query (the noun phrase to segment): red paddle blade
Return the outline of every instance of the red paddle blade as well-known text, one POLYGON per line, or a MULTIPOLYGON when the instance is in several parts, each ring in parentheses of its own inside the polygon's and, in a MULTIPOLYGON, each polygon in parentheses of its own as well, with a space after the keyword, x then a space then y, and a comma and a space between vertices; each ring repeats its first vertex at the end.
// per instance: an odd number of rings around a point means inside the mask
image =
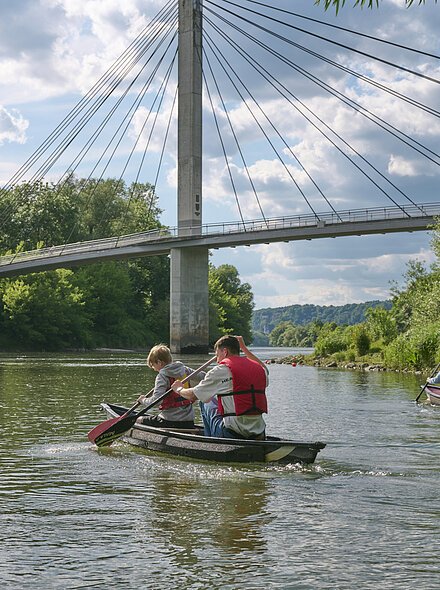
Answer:
POLYGON ((97 436, 98 436, 110 428, 114 424, 122 418, 119 416, 114 418, 106 420, 95 427, 91 430, 89 432, 87 436, 90 442, 94 443, 97 436))
POLYGON ((88 433, 88 439, 99 447, 100 446, 109 446, 115 440, 121 436, 134 425, 137 416, 120 416, 105 421, 94 428, 88 433))

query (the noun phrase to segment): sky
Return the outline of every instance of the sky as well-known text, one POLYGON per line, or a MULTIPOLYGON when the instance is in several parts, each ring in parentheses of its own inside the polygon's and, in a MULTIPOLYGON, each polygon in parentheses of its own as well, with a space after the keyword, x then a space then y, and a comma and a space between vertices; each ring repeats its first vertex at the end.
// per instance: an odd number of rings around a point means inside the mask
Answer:
MULTIPOLYGON (((426 111, 440 104, 439 84, 428 79, 440 80, 440 62, 429 54, 440 55, 440 5, 428 0, 425 5, 405 8, 403 0, 383 0, 379 9, 354 8, 350 0, 338 15, 314 4, 314 0, 272 0, 271 6, 426 52, 419 54, 281 12, 271 11, 245 0, 235 0, 234 4, 214 0, 205 2, 204 13, 208 19, 205 64, 207 87, 204 92, 203 223, 237 221, 240 213, 233 187, 238 194, 241 214, 246 220, 260 218, 262 209, 266 217, 329 212, 328 201, 338 210, 391 206, 392 202, 343 154, 349 153, 356 164, 362 164, 362 157, 372 163, 364 170, 400 204, 438 202, 439 166, 353 110, 296 71, 218 19, 218 13, 230 18, 219 6, 235 12, 310 50, 304 51, 239 20, 230 19, 284 57, 434 152, 439 151, 440 119, 426 111), (259 75, 219 34, 212 23, 216 23, 284 87, 294 92, 296 109, 259 75), (311 50, 427 106, 422 110, 310 54, 311 50), (234 88, 216 60, 212 43, 217 43, 238 77, 234 88), (342 44, 382 58, 382 62, 343 49, 342 44), (299 31, 298 27, 335 40, 339 46, 299 31), (222 130, 229 167, 225 163, 216 126, 222 130), (272 139, 275 151, 268 143, 256 123, 255 115, 272 139), (425 78, 386 65, 386 60, 422 74, 425 78), (320 132, 324 124, 340 149, 336 149, 320 132), (271 20, 244 12, 241 7, 264 12, 271 20), (252 95, 270 119, 261 116, 252 104, 252 95), (212 67, 223 94, 218 94, 208 66, 212 67), (245 97, 235 89, 242 83, 251 93, 245 97), (233 141, 229 120, 236 131, 238 142, 233 141), (229 118, 225 115, 222 101, 227 105, 229 118), (212 116, 211 99, 218 119, 212 116), (294 24, 295 30, 278 21, 294 24), (257 191, 249 184, 250 176, 257 191)), ((0 181, 6 183, 166 3, 160 0, 0 0, 0 181)), ((242 281, 251 283, 256 309, 297 304, 337 305, 389 298, 391 282, 401 283, 409 259, 433 263, 429 231, 371 236, 346 237, 215 250, 210 258, 214 265, 234 264, 242 281)), ((169 83, 151 140, 151 155, 142 173, 145 181, 152 182, 158 174, 156 187, 164 225, 176 226, 176 129, 171 125, 162 167, 157 168, 175 90, 169 83)), ((139 105, 120 148, 127 154, 131 149, 129 139, 140 138, 134 149, 140 158, 148 138, 143 115, 158 108, 139 105)), ((147 95, 154 96, 165 78, 165 65, 147 95)), ((99 157, 98 146, 93 146, 86 159, 91 167, 99 157)), ((112 163, 107 174, 119 177, 118 165, 112 163)), ((48 174, 48 180, 56 180, 56 170, 48 174)), ((134 180, 134 168, 128 171, 128 180, 134 180)), ((85 162, 77 173, 86 175, 85 162)))

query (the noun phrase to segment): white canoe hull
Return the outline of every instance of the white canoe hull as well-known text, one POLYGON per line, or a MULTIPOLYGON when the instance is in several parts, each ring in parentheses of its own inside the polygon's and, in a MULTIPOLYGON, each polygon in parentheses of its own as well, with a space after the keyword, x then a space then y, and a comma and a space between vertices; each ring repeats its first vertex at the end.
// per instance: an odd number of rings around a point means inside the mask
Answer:
POLYGON ((427 385, 425 391, 427 395, 429 402, 433 405, 440 405, 440 385, 436 385, 430 384, 431 385, 427 385))

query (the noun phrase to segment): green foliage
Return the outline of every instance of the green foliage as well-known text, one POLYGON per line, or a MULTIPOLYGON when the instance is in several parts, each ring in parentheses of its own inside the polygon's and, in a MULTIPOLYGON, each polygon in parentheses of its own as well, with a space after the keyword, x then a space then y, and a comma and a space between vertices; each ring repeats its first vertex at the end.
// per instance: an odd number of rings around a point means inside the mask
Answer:
POLYGON ((440 360, 440 320, 432 324, 428 325, 423 328, 414 328, 400 335, 385 348, 384 355, 384 359, 387 365, 392 368, 399 369, 409 368, 421 370, 430 368, 440 360))
POLYGON ((253 332, 252 335, 252 344, 255 346, 262 347, 266 347, 270 345, 270 343, 268 335, 264 334, 261 332, 253 332))
POLYGON ((157 206, 157 199, 150 184, 133 184, 127 187, 123 181, 112 179, 102 180, 88 179, 80 179, 70 176, 62 183, 58 185, 40 182, 26 183, 1 192, 0 199, 0 212, 3 222, 0 232, 0 253, 9 250, 14 251, 22 239, 24 250, 36 249, 39 243, 46 247, 54 245, 121 235, 152 229, 159 227, 158 217, 160 210, 157 206))
POLYGON ((370 333, 373 340, 377 340, 381 339, 385 344, 389 344, 397 335, 396 319, 393 317, 393 313, 387 310, 383 307, 378 306, 378 307, 367 309, 366 314, 367 320, 366 324, 368 332, 370 333))
MULTIPOLYGON (((335 8, 336 14, 345 4, 346 0, 323 0, 325 10, 331 7, 335 8)), ((367 6, 368 8, 379 7, 379 0, 353 0, 353 5, 354 7, 358 6, 362 7, 367 6)), ((406 7, 410 7, 414 4, 414 0, 402 0, 406 7)), ((419 5, 425 4, 425 0, 418 0, 419 5)), ((317 5, 321 4, 321 0, 315 0, 315 4, 317 5)), ((436 2, 438 0, 433 0, 436 2)))
MULTIPOLYGON (((421 370, 430 369, 440 361, 440 218, 433 230, 432 247, 438 258, 436 262, 428 269, 419 261, 413 260, 408 263, 402 287, 396 284, 391 285, 392 302, 377 302, 364 304, 364 321, 345 326, 338 326, 336 322, 316 322, 312 336, 315 348, 315 356, 331 356, 336 360, 355 361, 368 356, 369 362, 383 362, 387 367, 401 370, 407 368, 421 370)), ((253 324, 260 322, 267 327, 276 318, 283 318, 270 332, 270 344, 281 346, 299 346, 299 326, 287 318, 295 306, 274 310, 261 310, 253 315, 261 314, 253 324)), ((321 313, 321 309, 316 308, 315 312, 321 313)))
POLYGON ((396 339, 391 342, 384 352, 384 360, 387 366, 394 369, 402 369, 408 367, 414 368, 417 367, 418 354, 413 342, 412 342, 407 334, 399 334, 396 339))
POLYGON ((320 356, 327 356, 347 349, 348 347, 346 336, 344 328, 338 326, 334 323, 327 323, 322 327, 315 344, 315 353, 320 356))
POLYGON ((31 274, 16 280, 4 279, 0 284, 0 297, 2 304, 2 333, 0 342, 5 349, 16 346, 22 349, 36 349, 53 350, 71 347, 89 346, 91 322, 85 305, 84 294, 79 287, 72 285, 73 271, 59 269, 51 272, 31 274))
MULTIPOLYGON (((71 348, 110 347, 147 347, 159 341, 167 341, 169 336, 169 259, 165 255, 120 262, 109 262, 80 267, 74 271, 62 270, 28 275, 15 280, 7 279, 0 280, 0 348, 7 349, 52 350, 71 348)), ((146 183, 127 186, 122 182, 111 179, 99 181, 69 178, 60 186, 43 183, 26 184, 1 192, 0 209, 6 221, 0 233, 0 253, 19 251, 71 241, 88 240, 159 228, 157 200, 152 187, 146 183), (5 214, 14 209, 14 216, 5 214)), ((209 273, 210 321, 210 343, 225 333, 241 334, 248 343, 252 340, 250 325, 254 303, 250 285, 241 282, 236 267, 224 265, 217 268, 211 265, 209 273)))
POLYGON ((2 191, 0 198, 0 214, 3 221, 0 231, 0 252, 10 250, 15 251, 18 244, 24 250, 35 249, 39 244, 47 246, 64 243, 72 228, 76 224, 80 211, 71 189, 67 186, 55 190, 52 184, 39 182, 28 184, 23 184, 6 191, 2 191), (15 214, 10 215, 11 209, 15 214))
POLYGON ((321 306, 309 304, 303 305, 295 305, 278 308, 268 308, 255 311, 252 318, 252 327, 254 331, 259 331, 267 334, 271 333, 276 326, 283 322, 288 321, 295 325, 309 325, 312 321, 318 326, 328 322, 334 322, 339 325, 351 325, 361 323, 365 321, 367 309, 374 308, 379 306, 389 310, 391 307, 391 301, 371 301, 366 303, 354 304, 348 304, 340 306, 321 306))
POLYGON ((269 341, 272 346, 292 347, 312 347, 320 330, 321 324, 316 322, 312 322, 304 326, 296 325, 289 321, 282 322, 272 330, 269 336, 269 341))
POLYGON ((364 325, 360 325, 355 327, 353 331, 354 341, 355 350, 359 356, 364 356, 369 352, 370 348, 370 338, 364 325))
MULTIPOLYGON (((169 259, 165 256, 116 263, 112 262, 80 267, 74 271, 61 270, 24 276, 17 280, 6 279, 0 280, 0 347, 10 349, 47 350, 101 346, 110 347, 145 347, 159 340, 167 340, 169 333, 169 259)), ((149 230, 159 227, 156 197, 150 184, 132 184, 129 188, 122 182, 111 179, 100 181, 68 178, 60 185, 36 182, 15 187, 0 194, 0 211, 5 214, 0 236, 0 252, 18 251, 67 242, 92 239, 149 230)))
POLYGON ((237 269, 231 265, 225 264, 218 267, 210 266, 209 275, 210 329, 209 339, 212 345, 222 334, 241 334, 246 342, 252 342, 251 321, 254 303, 251 287, 248 283, 241 283, 237 269))

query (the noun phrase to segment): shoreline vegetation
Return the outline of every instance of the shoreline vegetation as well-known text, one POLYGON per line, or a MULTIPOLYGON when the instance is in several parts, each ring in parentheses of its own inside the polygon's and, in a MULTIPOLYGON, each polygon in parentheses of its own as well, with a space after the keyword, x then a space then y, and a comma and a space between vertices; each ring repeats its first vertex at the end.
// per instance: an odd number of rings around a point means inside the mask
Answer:
MULTIPOLYGON (((237 269, 233 265, 209 266, 208 278, 209 300, 209 342, 211 346, 222 334, 240 334, 255 346, 265 346, 299 348, 314 347, 314 354, 301 362, 331 368, 424 372, 440 362, 440 217, 432 229, 431 244, 435 260, 427 269, 421 261, 409 260, 402 287, 391 282, 389 300, 339 306, 319 306, 308 304, 255 311, 251 284, 242 283, 237 269)), ((0 350, 5 352, 62 351, 109 349, 142 349, 169 340, 169 308, 170 268, 166 255, 118 261, 109 261, 67 269, 59 269, 9 278, 0 278, 0 350)), ((0 211, 14 211, 5 220, 0 231, 0 256, 65 243, 67 235, 73 243, 161 228, 160 210, 153 186, 148 183, 127 185, 114 179, 80 179, 70 175, 62 187, 37 181, 9 188, 0 195, 0 211)))
POLYGON ((428 267, 418 260, 409 260, 404 277, 403 287, 392 282, 390 286, 391 300, 389 306, 372 305, 365 309, 365 316, 362 322, 339 324, 335 321, 324 321, 316 319, 304 325, 296 324, 290 320, 282 321, 267 334, 269 345, 274 346, 297 347, 308 346, 313 347, 314 352, 301 358, 297 356, 292 359, 288 357, 281 362, 304 364, 328 368, 341 368, 351 370, 376 371, 389 371, 422 375, 430 372, 440 362, 440 219, 433 228, 431 244, 437 260, 428 267))
POLYGON ((355 370, 367 372, 385 372, 408 373, 418 375, 428 374, 429 370, 414 369, 409 367, 401 368, 402 369, 386 367, 383 363, 377 362, 372 359, 368 359, 352 361, 338 361, 330 356, 324 357, 316 356, 313 354, 299 354, 289 355, 282 357, 271 358, 265 361, 268 364, 285 364, 295 366, 299 366, 303 365, 329 369, 333 369, 355 370))

